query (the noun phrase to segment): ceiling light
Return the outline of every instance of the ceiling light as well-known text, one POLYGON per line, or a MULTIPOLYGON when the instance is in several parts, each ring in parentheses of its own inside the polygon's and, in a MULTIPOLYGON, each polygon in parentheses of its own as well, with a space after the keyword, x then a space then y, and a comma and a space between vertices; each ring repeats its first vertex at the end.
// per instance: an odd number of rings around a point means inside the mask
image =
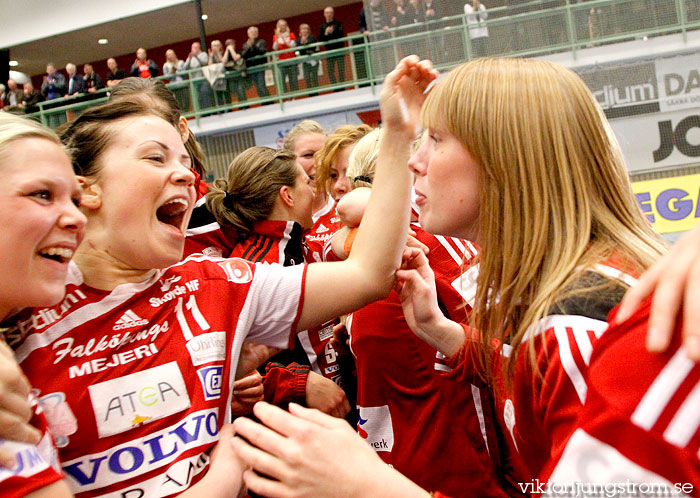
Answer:
POLYGON ((18 66, 19 64, 19 62, 15 60, 11 60, 10 62, 9 60, 9 66, 14 67, 18 66))
POLYGON ((108 43, 108 39, 103 38, 98 40, 98 44, 103 45, 109 44, 108 43))
POLYGON ((208 15, 206 14, 202 14, 201 17, 202 20, 205 21, 208 19, 208 15))

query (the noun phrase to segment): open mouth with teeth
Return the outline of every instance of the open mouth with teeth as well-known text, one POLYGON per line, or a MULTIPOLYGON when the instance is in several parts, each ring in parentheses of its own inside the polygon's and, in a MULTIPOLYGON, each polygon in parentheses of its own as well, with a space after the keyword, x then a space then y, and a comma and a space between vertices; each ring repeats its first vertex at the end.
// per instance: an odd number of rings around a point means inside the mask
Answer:
POLYGON ((40 256, 49 259, 56 261, 60 263, 64 263, 69 262, 75 252, 71 249, 67 248, 54 247, 49 248, 45 249, 39 251, 40 256))
POLYGON ((182 230, 183 221, 189 205, 185 199, 179 198, 170 201, 164 204, 157 209, 156 214, 157 219, 162 223, 172 226, 179 230, 182 230))

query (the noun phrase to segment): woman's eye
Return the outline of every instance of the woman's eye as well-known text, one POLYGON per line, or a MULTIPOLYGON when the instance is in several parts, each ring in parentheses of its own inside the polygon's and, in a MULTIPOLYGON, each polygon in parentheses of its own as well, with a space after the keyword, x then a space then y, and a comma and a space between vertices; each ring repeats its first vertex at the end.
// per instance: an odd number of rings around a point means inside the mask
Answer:
POLYGON ((338 176, 339 175, 335 172, 331 172, 329 176, 332 179, 336 179, 338 176))
POLYGON ((160 155, 153 155, 147 157, 148 160, 157 162, 162 163, 166 162, 164 156, 160 155))
POLYGON ((51 192, 48 190, 42 190, 31 193, 30 196, 36 198, 46 201, 50 201, 53 197, 51 192))

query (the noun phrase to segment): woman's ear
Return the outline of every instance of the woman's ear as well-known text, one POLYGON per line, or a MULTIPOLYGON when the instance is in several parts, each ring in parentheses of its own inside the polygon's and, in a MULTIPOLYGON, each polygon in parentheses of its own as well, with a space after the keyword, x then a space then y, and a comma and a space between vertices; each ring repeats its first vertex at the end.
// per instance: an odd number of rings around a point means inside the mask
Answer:
POLYGON ((189 127, 188 126, 188 122, 186 118, 181 116, 179 119, 178 126, 181 137, 183 143, 186 143, 189 137, 190 133, 189 127))
POLYGON ((78 182, 81 187, 81 197, 80 206, 89 210, 98 210, 101 206, 101 197, 102 193, 101 189, 97 183, 83 176, 77 176, 78 182))
POLYGON ((284 205, 290 208, 294 207, 294 202, 291 189, 289 186, 281 186, 279 195, 284 205))

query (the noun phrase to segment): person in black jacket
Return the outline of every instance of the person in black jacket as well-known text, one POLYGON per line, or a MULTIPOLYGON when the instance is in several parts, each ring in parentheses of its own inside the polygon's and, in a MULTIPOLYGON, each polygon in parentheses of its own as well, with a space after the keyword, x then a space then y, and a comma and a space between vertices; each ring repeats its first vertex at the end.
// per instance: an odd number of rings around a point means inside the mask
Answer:
MULTIPOLYGON (((345 36, 343 27, 341 23, 334 19, 334 7, 328 6, 323 11, 326 22, 321 25, 318 38, 319 42, 326 42, 325 46, 326 50, 332 50, 339 49, 344 47, 344 42, 333 42, 345 36)), ((333 84, 345 81, 345 67, 344 54, 337 54, 327 57, 327 69, 330 79, 333 84)))
POLYGON ((68 77, 66 80, 66 98, 77 97, 81 93, 85 92, 83 77, 77 73, 77 69, 75 65, 69 62, 65 67, 68 77))
POLYGON ((89 63, 85 63, 83 69, 83 75, 84 85, 85 91, 94 96, 96 95, 97 91, 103 88, 104 84, 102 79, 94 70, 93 66, 89 63))
POLYGON ((247 31, 248 39, 243 45, 241 54, 246 61, 246 65, 251 81, 255 84, 259 97, 268 97, 269 93, 266 87, 264 68, 257 69, 255 66, 266 64, 267 60, 264 56, 267 51, 265 40, 259 38, 259 30, 257 26, 250 26, 247 31))

